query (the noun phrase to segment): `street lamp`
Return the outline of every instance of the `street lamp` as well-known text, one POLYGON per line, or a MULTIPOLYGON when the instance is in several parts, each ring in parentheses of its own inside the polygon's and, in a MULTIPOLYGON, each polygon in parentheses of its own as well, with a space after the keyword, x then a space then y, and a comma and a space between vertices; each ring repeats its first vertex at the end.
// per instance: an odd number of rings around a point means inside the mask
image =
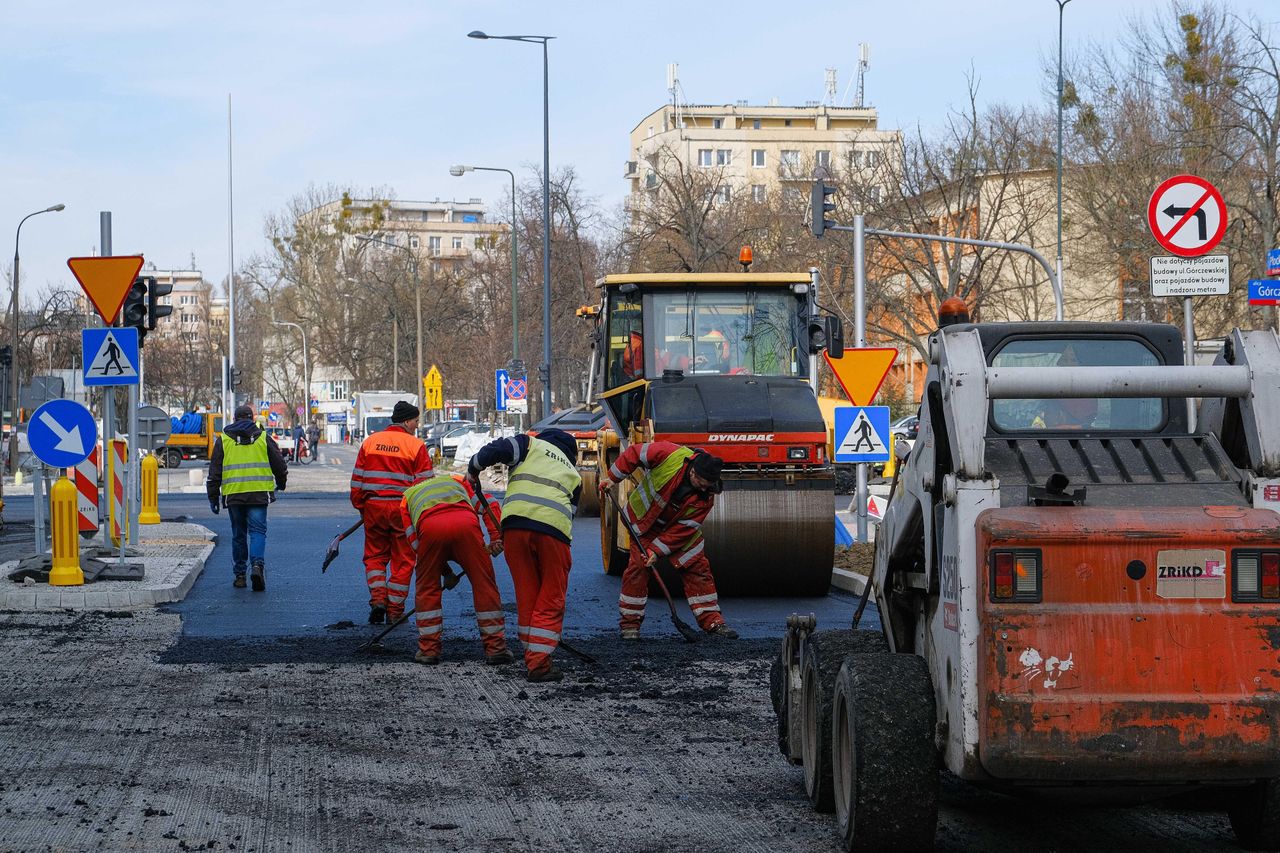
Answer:
POLYGON ((540 369, 542 384, 542 413, 544 417, 551 412, 551 373, 552 363, 551 340, 551 279, 550 224, 549 155, 549 94, 548 71, 548 43, 553 36, 524 35, 492 36, 478 30, 468 33, 469 38, 485 40, 492 39, 541 44, 543 56, 543 117, 544 121, 543 172, 543 318, 543 363, 540 369))
POLYGON ((423 336, 421 291, 419 284, 419 272, 417 256, 411 249, 386 240, 358 235, 353 235, 357 240, 405 252, 409 255, 411 265, 415 298, 416 324, 416 349, 417 377, 414 392, 421 394, 418 390, 424 380, 422 340, 423 336))
POLYGON ((271 323, 276 326, 286 326, 295 328, 301 333, 303 344, 303 376, 304 396, 302 402, 303 409, 308 415, 303 419, 309 421, 310 405, 310 377, 308 359, 308 351, 307 336, 304 328, 296 323, 285 321, 276 321, 273 316, 271 323))
POLYGON ((20 268, 19 245, 21 229, 26 220, 42 213, 59 212, 65 209, 65 205, 61 203, 33 212, 23 217, 18 224, 15 235, 15 250, 12 274, 12 349, 10 373, 11 395, 11 429, 9 458, 11 471, 16 470, 18 451, 17 429, 19 409, 19 292, 20 268))
POLYGON ((486 171, 505 172, 510 176, 512 197, 511 232, 511 285, 513 329, 512 334, 512 359, 513 367, 519 356, 518 338, 519 334, 518 289, 517 266, 518 261, 517 236, 516 186, 514 172, 504 168, 460 165, 450 167, 450 174, 458 178, 470 171, 486 171))
POLYGON ((1071 0, 1055 0, 1059 9, 1057 102, 1057 247, 1056 270, 1060 290, 1062 286, 1063 267, 1062 246, 1062 198, 1063 162, 1062 156, 1063 140, 1063 93, 1064 85, 1062 67, 1063 15, 1065 7, 1071 0))

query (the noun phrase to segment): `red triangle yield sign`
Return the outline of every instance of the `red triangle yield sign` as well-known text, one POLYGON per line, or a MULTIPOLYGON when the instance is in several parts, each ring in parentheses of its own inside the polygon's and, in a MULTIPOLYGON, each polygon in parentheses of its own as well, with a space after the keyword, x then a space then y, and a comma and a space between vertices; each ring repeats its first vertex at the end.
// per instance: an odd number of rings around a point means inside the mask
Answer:
POLYGON ((141 269, 144 260, 143 256, 104 256, 100 257, 77 257, 68 259, 68 265, 96 310, 107 325, 113 324, 134 280, 141 269))

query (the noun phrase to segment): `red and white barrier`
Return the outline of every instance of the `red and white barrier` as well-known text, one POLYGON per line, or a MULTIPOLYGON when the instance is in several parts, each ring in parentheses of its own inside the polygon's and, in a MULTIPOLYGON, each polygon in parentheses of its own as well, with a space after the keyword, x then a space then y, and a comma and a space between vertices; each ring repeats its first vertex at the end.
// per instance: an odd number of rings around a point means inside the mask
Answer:
POLYGON ((125 478, 127 459, 127 442, 123 440, 112 440, 110 444, 110 460, 108 468, 110 477, 110 507, 109 511, 110 533, 113 545, 120 545, 122 528, 127 528, 124 505, 125 493, 125 478))
POLYGON ((68 470, 68 475, 72 480, 77 490, 79 532, 84 533, 96 532, 99 527, 99 477, 101 456, 99 446, 94 446, 86 459, 74 468, 68 470))

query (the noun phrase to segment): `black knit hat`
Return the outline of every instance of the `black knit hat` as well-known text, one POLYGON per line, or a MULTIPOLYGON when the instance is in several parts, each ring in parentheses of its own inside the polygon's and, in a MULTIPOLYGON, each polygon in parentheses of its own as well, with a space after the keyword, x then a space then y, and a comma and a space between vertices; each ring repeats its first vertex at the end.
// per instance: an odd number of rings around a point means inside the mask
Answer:
POLYGON ((406 401, 401 400, 396 403, 393 409, 391 421, 394 424, 404 423, 420 416, 420 411, 417 407, 406 401))
POLYGON ((701 477, 714 483, 720 481, 724 461, 718 457, 704 451, 698 450, 690 461, 692 471, 696 473, 701 477))
POLYGON ((537 437, 552 444, 562 451, 571 462, 576 462, 578 452, 576 440, 572 435, 563 430, 553 428, 544 430, 538 433, 537 437))
POLYGON ((248 405, 241 405, 236 407, 233 413, 233 419, 236 421, 253 419, 254 415, 254 411, 252 407, 248 405))

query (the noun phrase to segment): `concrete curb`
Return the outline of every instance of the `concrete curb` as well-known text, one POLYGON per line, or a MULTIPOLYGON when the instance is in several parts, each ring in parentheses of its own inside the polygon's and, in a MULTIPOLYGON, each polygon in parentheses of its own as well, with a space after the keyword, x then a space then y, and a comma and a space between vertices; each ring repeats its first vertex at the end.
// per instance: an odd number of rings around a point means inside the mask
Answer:
POLYGON ((837 589, 857 595, 862 594, 867 581, 865 577, 845 569, 834 568, 831 585, 837 589))
POLYGON ((20 585, 7 581, 7 574, 18 566, 15 560, 0 566, 0 610, 20 611, 73 610, 114 610, 144 608, 183 600, 203 570, 216 545, 216 534, 201 525, 169 522, 143 529, 143 540, 138 547, 142 553, 138 560, 144 564, 147 576, 141 581, 104 581, 73 587, 53 587, 47 584, 20 585))

